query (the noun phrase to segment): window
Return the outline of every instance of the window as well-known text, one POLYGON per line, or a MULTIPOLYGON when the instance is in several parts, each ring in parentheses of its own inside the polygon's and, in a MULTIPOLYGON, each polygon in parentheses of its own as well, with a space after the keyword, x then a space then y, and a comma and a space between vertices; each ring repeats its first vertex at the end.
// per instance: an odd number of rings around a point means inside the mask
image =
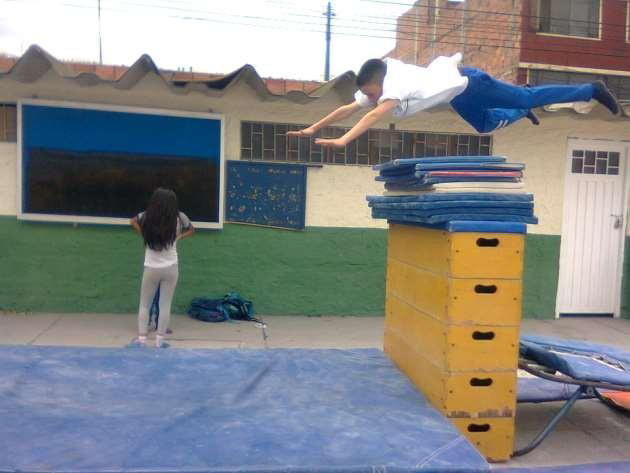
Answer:
POLYGON ((620 152, 615 152, 588 150, 573 150, 572 155, 571 171, 575 174, 598 174, 619 175, 620 152))
POLYGON ((599 80, 604 81, 613 94, 620 100, 630 100, 630 76, 624 76, 604 75, 570 72, 542 70, 529 70, 529 81, 532 85, 555 84, 571 84, 590 83, 599 80))
POLYGON ((4 104, 0 104, 0 142, 17 142, 17 110, 16 105, 4 104))
MULTIPOLYGON (((487 135, 448 134, 408 131, 371 129, 342 149, 323 148, 315 144, 313 139, 306 137, 286 137, 286 131, 303 129, 306 125, 252 122, 242 121, 241 126, 241 159, 281 162, 295 162, 352 165, 373 165, 404 157, 475 155, 490 155, 492 146, 492 137, 487 135)), ((328 127, 321 130, 315 137, 336 138, 346 133, 349 128, 335 127, 328 127)))
POLYGON ((599 38, 600 6, 600 0, 539 0, 539 31, 547 33, 593 38, 599 38))

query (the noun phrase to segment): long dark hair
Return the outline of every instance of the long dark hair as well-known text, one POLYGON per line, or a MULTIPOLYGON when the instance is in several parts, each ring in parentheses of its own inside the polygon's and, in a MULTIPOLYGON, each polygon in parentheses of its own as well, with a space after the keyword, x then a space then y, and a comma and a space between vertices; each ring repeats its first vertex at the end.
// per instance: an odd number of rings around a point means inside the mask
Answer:
POLYGON ((154 191, 151 197, 140 224, 145 245, 154 250, 159 251, 166 249, 173 244, 176 238, 178 211, 178 207, 176 195, 171 189, 159 188, 154 191))

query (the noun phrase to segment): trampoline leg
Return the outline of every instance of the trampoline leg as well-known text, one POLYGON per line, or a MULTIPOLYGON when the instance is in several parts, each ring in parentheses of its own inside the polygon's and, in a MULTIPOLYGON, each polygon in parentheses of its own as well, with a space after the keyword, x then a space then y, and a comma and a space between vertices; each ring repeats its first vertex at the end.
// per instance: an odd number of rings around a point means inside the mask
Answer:
POLYGON ((523 448, 513 452, 512 457, 522 456, 532 451, 552 432, 556 425, 567 413, 573 405, 587 390, 587 386, 580 386, 567 401, 556 415, 551 420, 543 430, 534 438, 530 444, 523 448))

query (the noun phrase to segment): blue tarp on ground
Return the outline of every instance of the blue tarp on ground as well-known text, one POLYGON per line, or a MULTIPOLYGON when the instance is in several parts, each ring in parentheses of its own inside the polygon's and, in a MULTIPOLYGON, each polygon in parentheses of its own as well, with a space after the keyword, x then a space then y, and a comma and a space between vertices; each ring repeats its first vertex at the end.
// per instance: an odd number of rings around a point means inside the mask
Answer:
POLYGON ((404 375, 378 350, 202 350, 110 349, 59 347, 1 346, 0 357, 0 471, 131 472, 311 472, 467 472, 488 470, 488 464, 464 437, 418 393, 404 375))
POLYGON ((498 473, 625 473, 630 472, 630 462, 611 462, 607 463, 598 463, 578 465, 569 465, 546 467, 507 468, 494 469, 493 472, 498 473))

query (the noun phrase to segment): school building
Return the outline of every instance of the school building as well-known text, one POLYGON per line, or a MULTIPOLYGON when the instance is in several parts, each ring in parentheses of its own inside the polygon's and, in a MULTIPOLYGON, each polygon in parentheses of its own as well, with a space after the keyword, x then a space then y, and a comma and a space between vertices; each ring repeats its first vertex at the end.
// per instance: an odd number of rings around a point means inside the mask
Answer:
MULTIPOLYGON (((113 71, 109 77, 100 70, 60 62, 35 45, 20 58, 6 59, 0 74, 0 264, 0 310, 47 312, 136 312, 143 254, 139 238, 126 226, 30 222, 18 219, 18 102, 25 99, 89 105, 162 110, 166 112, 215 113, 223 117, 224 159, 298 163, 306 167, 305 231, 293 231, 226 223, 221 230, 204 230, 179 244, 180 276, 174 310, 182 314, 193 296, 217 297, 234 290, 251 299, 260 314, 333 315, 383 315, 387 224, 372 219, 364 196, 383 192, 370 166, 396 157, 486 154, 506 155, 510 161, 525 163, 526 190, 535 194, 535 212, 541 223, 529 226, 526 244, 523 316, 549 319, 559 314, 610 314, 630 318, 630 230, 628 226, 630 191, 630 106, 626 103, 621 117, 614 117, 598 104, 588 114, 574 106, 538 111, 542 125, 535 127, 527 119, 490 135, 478 135, 447 106, 408 118, 383 122, 343 150, 325 152, 309 140, 287 141, 285 131, 314 122, 339 105, 353 100, 355 74, 348 72, 324 84, 263 80, 250 65, 228 75, 192 77, 161 72, 147 55, 130 67, 113 71)), ((357 121, 358 116, 324 131, 325 136, 337 136, 357 121)))

